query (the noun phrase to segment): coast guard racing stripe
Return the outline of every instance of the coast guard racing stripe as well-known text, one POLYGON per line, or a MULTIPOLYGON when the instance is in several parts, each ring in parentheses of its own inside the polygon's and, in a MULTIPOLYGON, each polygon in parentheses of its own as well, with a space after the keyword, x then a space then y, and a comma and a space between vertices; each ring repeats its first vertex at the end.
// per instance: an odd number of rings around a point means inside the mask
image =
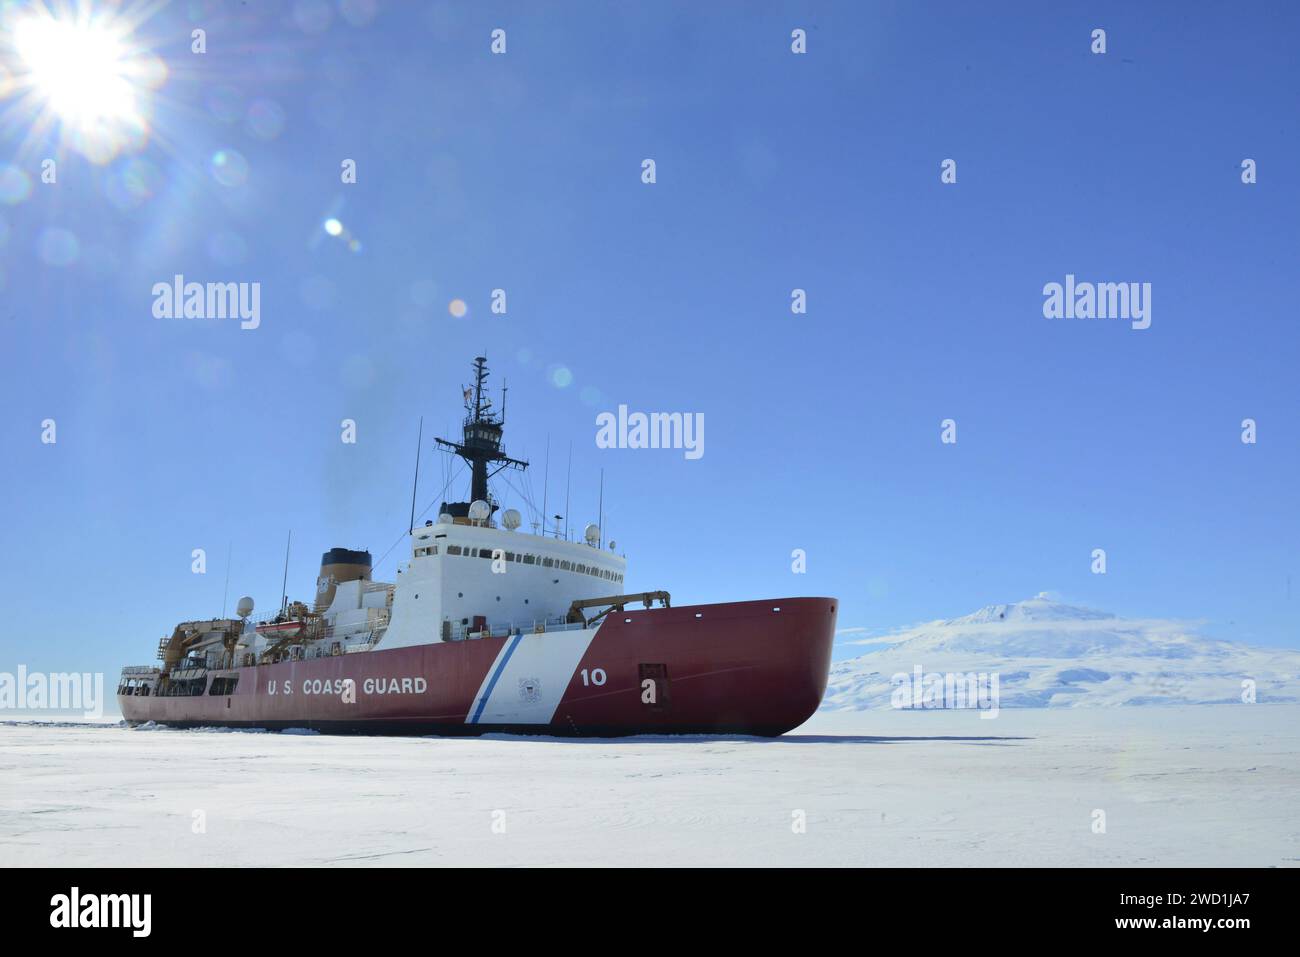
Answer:
POLYGON ((549 724, 579 664, 599 629, 598 628, 513 636, 506 641, 480 687, 466 720, 467 724, 549 724))

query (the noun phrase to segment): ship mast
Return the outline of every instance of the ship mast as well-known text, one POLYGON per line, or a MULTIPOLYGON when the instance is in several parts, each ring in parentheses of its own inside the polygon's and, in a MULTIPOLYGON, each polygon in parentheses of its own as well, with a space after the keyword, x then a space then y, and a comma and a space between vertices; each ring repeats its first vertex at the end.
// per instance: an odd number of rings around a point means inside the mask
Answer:
POLYGON ((442 511, 456 517, 467 517, 470 503, 479 500, 486 501, 494 512, 498 506, 489 497, 488 480, 505 468, 527 468, 528 462, 509 458, 500 447, 504 424, 504 409, 500 414, 493 410, 491 399, 485 394, 485 384, 489 374, 486 365, 486 358, 481 356, 474 359, 474 385, 463 390, 466 415, 463 424, 461 443, 437 437, 438 445, 464 459, 471 467, 471 490, 469 502, 442 503, 442 511))

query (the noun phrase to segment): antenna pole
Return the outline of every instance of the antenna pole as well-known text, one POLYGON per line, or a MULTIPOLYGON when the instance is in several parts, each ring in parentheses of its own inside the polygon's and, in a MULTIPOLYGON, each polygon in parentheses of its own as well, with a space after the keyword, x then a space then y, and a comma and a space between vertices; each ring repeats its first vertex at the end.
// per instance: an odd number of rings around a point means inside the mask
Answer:
POLYGON ((480 357, 475 360, 476 364, 476 373, 474 407, 474 418, 477 419, 481 417, 482 411, 482 394, 484 374, 484 358, 480 357))
POLYGON ((415 470, 412 496, 410 524, 408 530, 408 534, 413 533, 415 513, 416 497, 418 486, 418 481, 420 458, 422 446, 422 415, 420 418, 417 442, 417 454, 415 462, 415 470))
POLYGON ((569 533, 570 491, 571 475, 572 453, 572 440, 570 444, 568 463, 568 472, 566 478, 566 510, 564 518, 565 526, 564 532, 566 543, 569 539, 569 533))
POLYGON ((549 468, 549 433, 547 434, 545 463, 544 472, 544 497, 542 513, 542 538, 546 535, 546 517, 549 468))
POLYGON ((228 546, 228 555, 224 589, 223 590, 223 597, 222 618, 224 619, 226 615, 226 611, 228 595, 228 589, 230 573, 231 557, 233 549, 233 539, 228 546))
POLYGON ((282 583, 282 593, 281 614, 283 615, 287 608, 287 575, 292 534, 292 530, 289 530, 286 546, 286 553, 283 582, 282 583))
POLYGON ((600 471, 600 486, 598 512, 598 549, 603 547, 603 467, 600 471))

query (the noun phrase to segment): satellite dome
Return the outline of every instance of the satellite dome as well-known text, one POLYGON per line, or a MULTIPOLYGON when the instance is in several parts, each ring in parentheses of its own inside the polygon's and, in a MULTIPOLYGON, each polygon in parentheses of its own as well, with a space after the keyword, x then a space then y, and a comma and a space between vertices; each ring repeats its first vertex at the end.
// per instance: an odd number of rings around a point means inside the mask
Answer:
POLYGON ((510 530, 514 530, 520 527, 521 523, 521 516, 518 510, 512 509, 508 509, 503 513, 502 520, 504 527, 510 530))
POLYGON ((451 524, 453 521, 453 516, 449 513, 444 512, 439 514, 438 519, 438 524, 451 524))
POLYGON ((585 531, 585 539, 587 543, 593 545, 598 543, 600 538, 600 527, 593 523, 587 525, 585 531))
POLYGON ((486 501, 482 500, 476 500, 470 504, 468 511, 468 517, 474 521, 485 521, 490 517, 491 511, 490 507, 486 501))
POLYGON ((254 599, 248 595, 240 598, 237 604, 237 615, 241 618, 246 618, 251 614, 254 609, 254 599))

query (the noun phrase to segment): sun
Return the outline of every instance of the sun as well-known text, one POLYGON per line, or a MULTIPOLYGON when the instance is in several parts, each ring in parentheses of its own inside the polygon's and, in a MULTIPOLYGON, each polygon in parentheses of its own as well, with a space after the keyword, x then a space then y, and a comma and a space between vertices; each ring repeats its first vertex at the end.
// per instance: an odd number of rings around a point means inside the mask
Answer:
POLYGON ((97 13, 85 3, 74 10, 53 14, 40 5, 13 23, 8 36, 11 92, 20 94, 38 132, 57 121, 63 142, 97 162, 106 162, 123 150, 142 144, 147 135, 152 91, 161 85, 167 71, 161 60, 132 42, 132 20, 105 12, 97 13))
POLYGON ((129 79, 121 37, 106 26, 62 21, 50 17, 33 16, 17 24, 14 31, 14 46, 29 70, 31 82, 63 122, 81 125, 124 120, 135 112, 135 94, 129 79))

